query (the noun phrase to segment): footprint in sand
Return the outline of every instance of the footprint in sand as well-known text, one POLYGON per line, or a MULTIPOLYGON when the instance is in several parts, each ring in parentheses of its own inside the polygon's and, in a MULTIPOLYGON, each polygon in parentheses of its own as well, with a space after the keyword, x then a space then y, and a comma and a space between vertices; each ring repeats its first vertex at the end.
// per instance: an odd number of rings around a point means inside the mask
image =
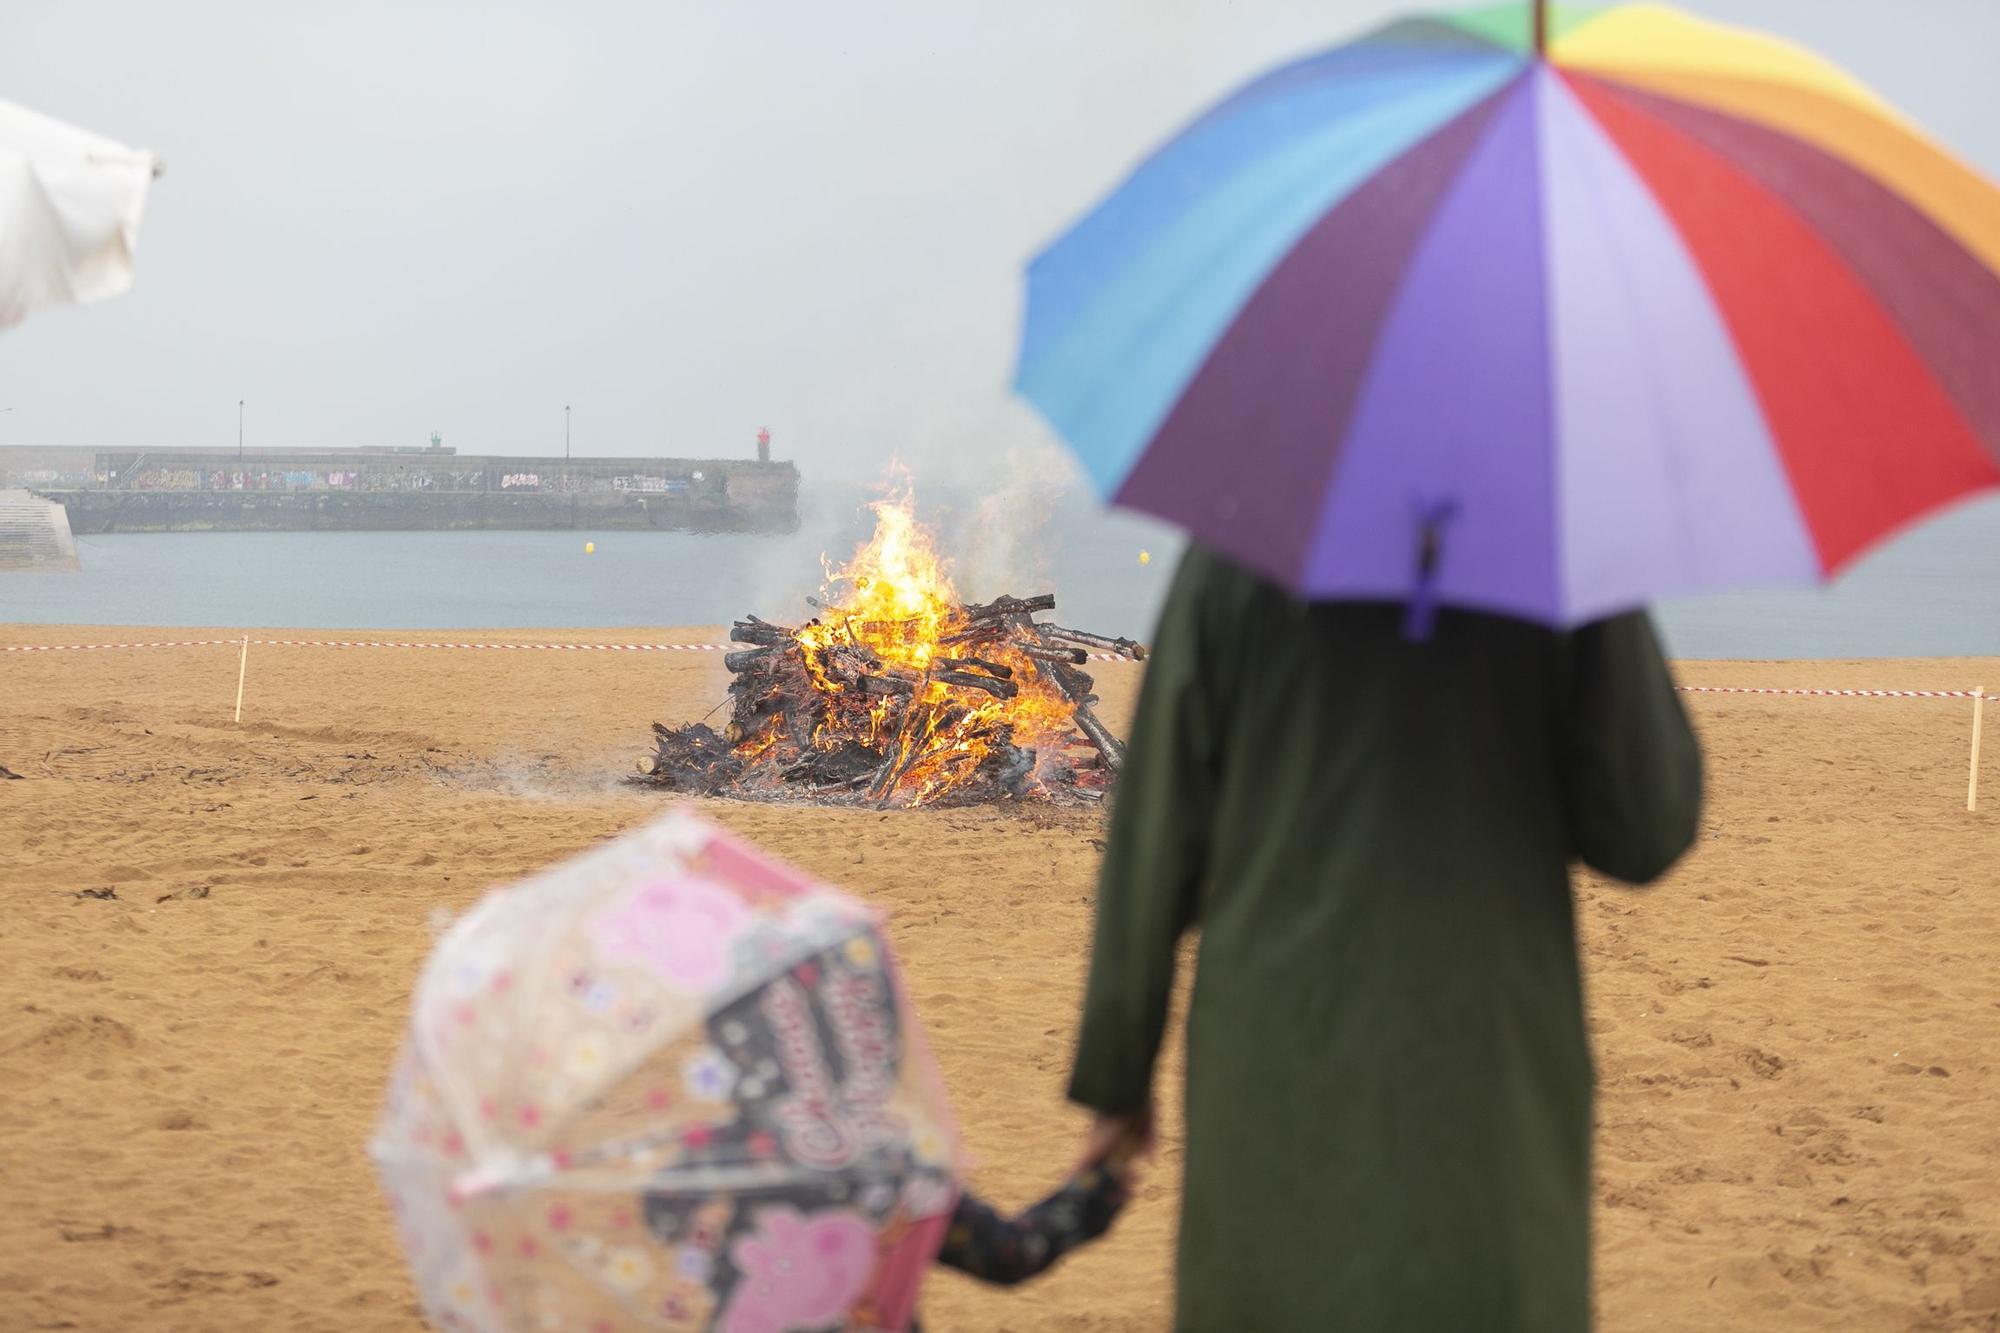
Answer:
POLYGON ((46 1025, 42 1030, 13 1048, 17 1050, 35 1050, 53 1056, 100 1053, 136 1047, 137 1035, 124 1024, 107 1016, 94 1014, 82 1017, 64 1016, 46 1025))
POLYGON ((96 1225, 64 1220, 57 1223, 58 1233, 62 1241, 70 1243, 82 1243, 112 1241, 138 1235, 137 1229, 108 1222, 96 1225))
POLYGON ((1754 1074, 1761 1078, 1776 1079, 1786 1067, 1786 1062, 1782 1057, 1753 1048, 1744 1051, 1741 1058, 1754 1074))

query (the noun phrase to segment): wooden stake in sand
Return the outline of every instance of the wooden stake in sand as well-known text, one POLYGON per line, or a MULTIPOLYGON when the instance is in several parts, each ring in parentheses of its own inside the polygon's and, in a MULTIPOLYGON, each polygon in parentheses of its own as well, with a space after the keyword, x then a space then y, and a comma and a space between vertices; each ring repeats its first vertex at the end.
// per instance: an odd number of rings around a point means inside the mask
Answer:
POLYGON ((243 638, 239 666, 239 675, 238 692, 236 698, 234 721, 240 725, 244 691, 245 679, 247 672, 247 651, 249 644, 249 638, 247 634, 243 638))
POLYGON ((1974 714, 1967 805, 1968 813, 1976 810, 1977 792, 1980 767, 1980 754, 1984 696, 1982 687, 1975 687, 1973 692, 1974 714))

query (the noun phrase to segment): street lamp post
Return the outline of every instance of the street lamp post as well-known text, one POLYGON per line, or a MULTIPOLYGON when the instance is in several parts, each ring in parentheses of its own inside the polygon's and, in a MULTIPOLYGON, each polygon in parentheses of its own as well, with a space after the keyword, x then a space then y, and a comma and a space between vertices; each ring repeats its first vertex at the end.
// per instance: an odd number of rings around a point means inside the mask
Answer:
POLYGON ((243 427, 244 415, 244 400, 239 400, 239 466, 244 460, 244 431, 243 427))
POLYGON ((571 448, 570 431, 570 405, 565 404, 565 460, 567 465, 570 459, 571 448))

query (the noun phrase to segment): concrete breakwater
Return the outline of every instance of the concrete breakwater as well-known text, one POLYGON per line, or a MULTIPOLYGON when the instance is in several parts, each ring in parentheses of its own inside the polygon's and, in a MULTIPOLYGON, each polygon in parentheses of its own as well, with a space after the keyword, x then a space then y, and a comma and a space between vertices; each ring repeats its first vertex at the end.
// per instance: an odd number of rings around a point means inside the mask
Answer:
POLYGON ((465 492, 366 493, 310 492, 127 492, 91 490, 47 493, 67 509, 73 531, 83 534, 147 532, 389 530, 556 530, 567 529, 786 532, 798 527, 796 504, 706 502, 696 499, 597 493, 556 494, 465 492))
POLYGON ((245 460, 156 455, 139 459, 105 458, 100 484, 40 486, 38 492, 66 507, 70 529, 79 534, 202 531, 455 530, 660 530, 779 533, 797 529, 799 476, 793 463, 720 460, 580 460, 436 458, 251 457, 245 460))

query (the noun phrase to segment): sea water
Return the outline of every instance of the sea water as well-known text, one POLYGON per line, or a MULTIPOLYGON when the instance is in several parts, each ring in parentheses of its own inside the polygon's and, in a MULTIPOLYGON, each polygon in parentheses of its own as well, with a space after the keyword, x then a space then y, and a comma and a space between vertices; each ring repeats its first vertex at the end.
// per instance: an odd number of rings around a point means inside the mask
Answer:
MULTIPOLYGON (((821 587, 825 561, 837 566, 867 534, 872 520, 856 496, 815 504, 798 532, 779 536, 653 532, 338 532, 137 534, 79 537, 80 573, 0 574, 0 623, 393 630, 717 625, 749 613, 786 621, 812 614, 803 598, 821 587)), ((2000 501, 1983 501, 1951 512, 1872 554, 1829 589, 1731 595, 1667 603, 1657 613, 1672 652, 1689 658, 1793 658, 2000 655, 2000 501)), ((996 512, 965 496, 932 506, 946 548, 957 551, 960 591, 971 599, 1054 591, 1061 623, 1115 635, 1147 637, 1173 571, 1179 543, 1170 530, 1071 495, 996 512)))

